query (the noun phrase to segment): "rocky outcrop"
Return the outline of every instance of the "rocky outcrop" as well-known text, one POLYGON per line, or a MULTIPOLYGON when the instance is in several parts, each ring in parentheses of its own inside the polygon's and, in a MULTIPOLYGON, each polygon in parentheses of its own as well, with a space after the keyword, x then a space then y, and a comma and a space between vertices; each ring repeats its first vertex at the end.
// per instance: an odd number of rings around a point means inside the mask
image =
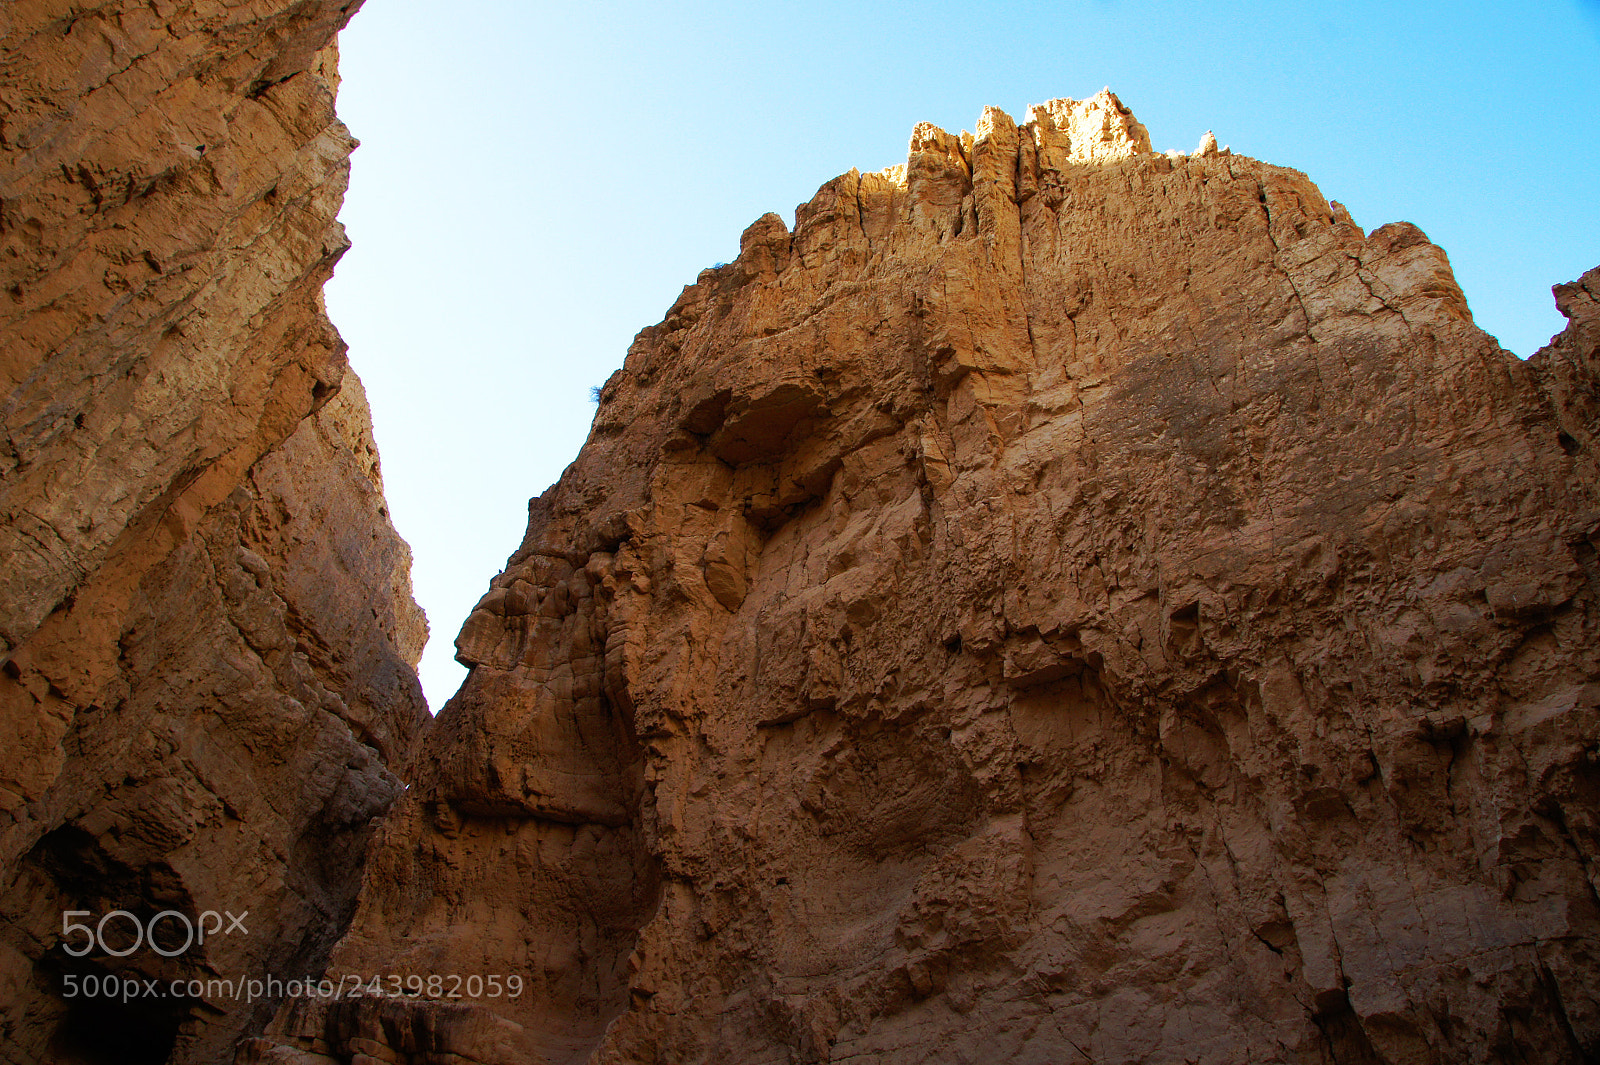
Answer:
POLYGON ((0 719, 10 739, 0 777, 0 1055, 7 1062, 218 1061, 269 1018, 282 992, 244 993, 246 980, 317 973, 348 917, 373 820, 402 790, 392 770, 427 716, 413 669, 427 630, 409 592, 409 553, 388 523, 365 401, 319 294, 346 242, 336 218, 354 142, 334 114, 334 34, 359 4, 324 0, 200 3, 10 3, 0 10, 0 417, 0 719), (184 924, 209 926, 210 938, 185 944, 184 924), (137 993, 104 993, 111 977, 137 993))
POLYGON ((918 126, 904 168, 838 177, 799 210, 794 233, 772 214, 749 227, 737 261, 702 273, 606 383, 587 446, 555 487, 531 504, 527 538, 462 629, 457 647, 472 676, 439 718, 368 867, 357 916, 328 970, 406 991, 293 1002, 243 1057, 272 1062, 1583 1061, 1600 1052, 1596 942, 1600 507, 1594 458, 1595 278, 1559 291, 1570 330, 1526 364, 1474 327, 1443 252, 1406 223, 1365 233, 1301 174, 1217 149, 1158 155, 1128 110, 1109 93, 1032 109, 1022 126, 991 108, 971 136, 918 126), (496 994, 488 976, 519 976, 520 995, 496 994))

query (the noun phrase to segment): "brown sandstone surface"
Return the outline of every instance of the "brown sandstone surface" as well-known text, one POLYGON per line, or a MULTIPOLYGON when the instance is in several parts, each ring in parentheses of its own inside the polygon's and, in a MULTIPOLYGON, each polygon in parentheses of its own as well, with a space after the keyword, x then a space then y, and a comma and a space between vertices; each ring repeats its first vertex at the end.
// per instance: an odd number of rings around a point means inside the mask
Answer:
POLYGON ((220 993, 126 1001, 67 995, 67 977, 243 979, 317 972, 349 916, 372 823, 402 789, 392 770, 427 716, 413 669, 427 630, 409 590, 409 552, 388 524, 365 400, 319 294, 346 242, 336 218, 354 142, 334 114, 335 34, 359 3, 318 0, 154 0, 148 3, 15 0, 0 7, 0 581, 0 720, 8 739, 0 771, 0 1060, 19 1062, 229 1061, 235 1040, 269 1020, 276 1003, 220 993), (121 908, 146 925, 158 912, 246 914, 242 928, 181 951, 182 927, 168 917, 159 946, 115 957, 133 934, 120 917, 88 957, 72 958, 62 913, 86 910, 88 923, 121 908))
POLYGON ((736 262, 702 273, 606 384, 588 443, 557 485, 531 504, 527 537, 460 632, 458 652, 473 674, 436 722, 372 854, 354 923, 331 957, 330 975, 522 977, 517 998, 447 983, 422 996, 291 1002, 243 1058, 271 1062, 1575 1062, 1599 1056, 1599 511, 1595 451, 1599 271, 1557 291, 1569 330, 1524 363, 1475 327, 1442 251, 1406 223, 1365 233, 1302 174, 1216 149, 1162 155, 1112 94, 1033 108, 1022 126, 991 108, 970 137, 919 126, 905 168, 836 178, 799 210, 794 233, 772 214, 749 227, 736 262))

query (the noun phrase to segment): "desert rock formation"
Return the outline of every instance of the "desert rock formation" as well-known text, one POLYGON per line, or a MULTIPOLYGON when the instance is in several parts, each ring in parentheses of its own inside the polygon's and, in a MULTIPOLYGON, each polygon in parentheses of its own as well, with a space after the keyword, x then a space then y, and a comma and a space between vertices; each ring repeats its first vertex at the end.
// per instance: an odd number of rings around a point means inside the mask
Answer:
POLYGON ((1156 155, 1143 128, 1110 92, 1033 108, 1022 125, 990 108, 971 136, 918 126, 904 168, 840 176, 799 209, 793 233, 773 214, 748 228, 737 261, 702 273, 606 384, 587 445, 556 486, 531 504, 527 537, 460 632, 457 650, 472 675, 438 719, 373 850, 354 923, 330 960, 329 975, 521 976, 516 998, 463 991, 290 1003, 242 1059, 275 1062, 1418 1062, 1592 1060, 1600 1051, 1600 716, 1600 503, 1595 457, 1599 271, 1558 292, 1571 327, 1533 360, 1520 362, 1474 326, 1443 252, 1403 222, 1365 233, 1302 174, 1217 149, 1156 155))
POLYGON ((347 243, 336 220, 354 142, 334 114, 335 34, 359 3, 306 0, 109 3, 21 0, 0 6, 0 419, 0 718, 8 740, 0 775, 0 1061, 218 1062, 269 1019, 276 1004, 235 995, 66 997, 66 977, 251 979, 318 972, 349 916, 372 823, 402 789, 393 769, 427 717, 414 670, 427 627, 409 592, 409 552, 388 524, 365 399, 323 309, 320 289, 347 243), (127 917, 111 921, 98 948, 77 959, 62 914, 86 911, 89 925, 119 909, 146 926, 163 909, 195 922, 207 911, 249 915, 237 929, 186 949, 176 916, 159 926, 167 959, 146 946, 116 958, 134 936, 127 917))

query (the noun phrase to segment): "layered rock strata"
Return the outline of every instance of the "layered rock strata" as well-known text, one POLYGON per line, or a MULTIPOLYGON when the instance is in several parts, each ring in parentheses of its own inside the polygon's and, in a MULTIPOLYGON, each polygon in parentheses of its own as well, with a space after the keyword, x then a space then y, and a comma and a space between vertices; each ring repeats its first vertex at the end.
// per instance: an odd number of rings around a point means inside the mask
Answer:
POLYGON ((0 773, 0 1061, 228 1061, 236 1041, 270 1019, 277 995, 245 996, 244 980, 317 973, 349 915, 372 823, 402 789, 392 770, 427 717, 414 670, 427 627, 409 592, 409 552, 388 523, 365 400, 322 305, 320 289, 347 244, 336 216, 354 142, 334 114, 335 34, 359 3, 318 0, 116 3, 21 0, 0 9, 0 553, 0 719, 9 741, 0 773), (236 980, 241 990, 172 993, 172 980, 236 980), (203 944, 184 937, 209 912, 249 917, 219 921, 203 944), (83 993, 107 977, 137 982, 134 996, 83 993), (70 922, 104 929, 80 958, 85 934, 70 922), (157 932, 133 951, 134 924, 157 932))
POLYGON ((1313 1062, 1588 1061, 1599 1053, 1600 568, 1595 425, 1598 272, 1558 291, 1570 328, 1527 363, 1475 328, 1443 252, 1406 223, 1365 233, 1302 174, 1216 149, 1162 155, 1112 94, 1033 107, 1022 126, 991 108, 971 136, 918 126, 905 167, 832 180, 786 224, 769 214, 745 231, 737 261, 702 273, 606 383, 588 443, 557 485, 531 504, 527 537, 460 632, 457 654, 473 673, 437 721, 368 865, 356 919, 329 963, 332 976, 392 974, 418 994, 290 1003, 242 1060, 281 1062, 1313 1062))

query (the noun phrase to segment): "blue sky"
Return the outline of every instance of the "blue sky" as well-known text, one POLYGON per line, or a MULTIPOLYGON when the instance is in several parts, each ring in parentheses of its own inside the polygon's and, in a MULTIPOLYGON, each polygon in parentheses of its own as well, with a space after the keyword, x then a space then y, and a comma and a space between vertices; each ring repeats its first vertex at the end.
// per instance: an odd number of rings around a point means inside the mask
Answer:
POLYGON ((970 129, 988 103, 1020 116, 1028 104, 1112 88, 1150 130, 1156 150, 1193 148, 1207 128, 1236 151, 1304 171, 1370 231, 1387 221, 1411 220, 1447 251, 1479 324, 1524 357, 1562 327, 1548 290, 1600 262, 1600 0, 1526 4, 1173 2, 1118 0, 1011 4, 515 2, 511 0, 370 0, 342 36, 341 114, 361 141, 343 217, 355 243, 328 289, 330 311, 370 392, 392 515, 415 552, 414 585, 434 629, 422 676, 435 711, 461 682, 450 645, 465 615, 522 537, 528 498, 544 490, 578 452, 594 410, 587 392, 619 366, 634 332, 656 321, 701 268, 736 256, 740 231, 768 209, 786 216, 836 173, 900 163, 915 122, 970 129))

